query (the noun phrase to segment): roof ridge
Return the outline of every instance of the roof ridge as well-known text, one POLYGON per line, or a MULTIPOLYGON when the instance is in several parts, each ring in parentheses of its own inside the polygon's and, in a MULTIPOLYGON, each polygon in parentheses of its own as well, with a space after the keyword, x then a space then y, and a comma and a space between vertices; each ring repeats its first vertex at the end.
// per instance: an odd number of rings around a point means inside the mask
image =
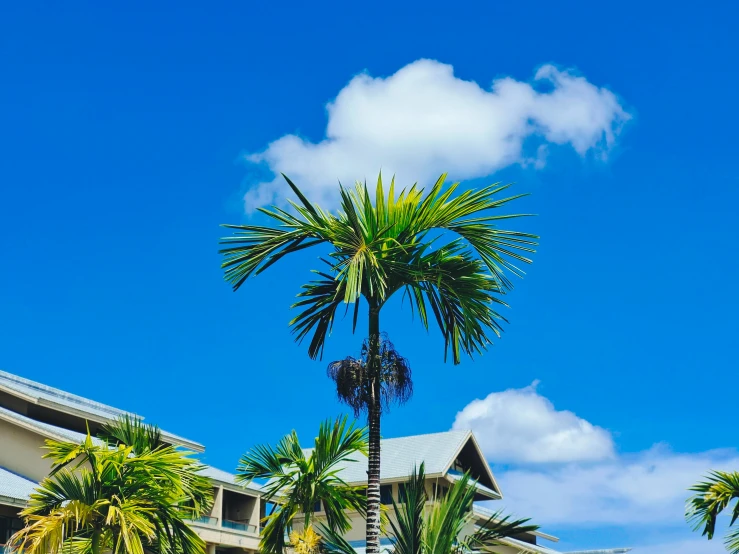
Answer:
POLYGON ((420 433, 412 435, 407 435, 396 437, 383 438, 380 440, 385 441, 401 440, 420 437, 424 437, 444 435, 450 435, 455 434, 462 433, 466 436, 467 434, 472 432, 471 430, 455 429, 450 430, 427 433, 420 433))
POLYGON ((133 413, 108 405, 50 386, 1 370, 0 371, 0 381, 4 380, 19 384, 37 391, 59 397, 64 400, 71 401, 107 412, 111 413, 111 415, 128 415, 143 419, 143 417, 133 413))
MULTIPOLYGON (((468 435, 473 434, 471 430, 454 429, 450 430, 428 433, 422 433, 411 435, 407 435, 396 437, 381 438, 381 442, 398 441, 411 439, 425 437, 429 437, 445 435, 452 435, 461 434, 460 439, 458 444, 467 439, 468 435)), ((315 448, 311 446, 302 448, 300 449, 304 451, 311 451, 315 448)))

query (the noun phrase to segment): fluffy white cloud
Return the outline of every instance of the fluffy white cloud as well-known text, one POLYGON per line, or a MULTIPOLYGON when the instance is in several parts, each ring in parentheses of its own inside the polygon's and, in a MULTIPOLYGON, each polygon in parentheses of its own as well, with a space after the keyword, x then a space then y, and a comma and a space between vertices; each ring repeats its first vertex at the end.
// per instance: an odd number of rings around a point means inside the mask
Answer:
MULTIPOLYGON (((353 78, 327 106, 328 123, 324 139, 316 143, 291 134, 272 142, 264 151, 247 155, 247 161, 265 164, 276 175, 282 172, 288 175, 312 198, 329 207, 335 206, 337 179, 348 184, 358 180, 373 180, 381 168, 385 175, 395 174, 402 185, 417 181, 424 183, 447 171, 456 180, 486 176, 507 165, 520 163, 543 167, 547 151, 546 144, 569 144, 581 156, 592 150, 602 156, 611 147, 621 127, 630 117, 610 90, 594 85, 570 71, 562 71, 550 65, 542 66, 535 75, 533 83, 543 85, 545 90, 509 77, 496 79, 489 90, 454 76, 452 66, 423 58, 406 66, 390 76, 373 78, 365 72, 353 78), (524 140, 537 136, 538 147, 531 152, 524 151, 524 140)), ((288 189, 280 177, 254 186, 245 196, 245 206, 248 212, 259 206, 281 200, 288 189)))
POLYGON ((472 401, 458 413, 453 424, 453 429, 471 429, 475 434, 486 456, 495 463, 510 462, 541 463, 603 460, 614 458, 614 444, 610 433, 604 429, 596 426, 568 411, 558 411, 548 399, 538 394, 535 383, 528 387, 491 393, 485 398, 472 401))
MULTIPOLYGON (((722 537, 728 518, 721 518, 716 540, 710 542, 691 533, 684 518, 685 502, 689 494, 688 488, 704 477, 711 469, 732 471, 739 468, 739 450, 729 449, 690 453, 675 453, 662 443, 646 451, 617 455, 611 434, 568 411, 557 411, 550 401, 536 391, 536 381, 532 386, 492 393, 482 400, 473 400, 457 414, 453 427, 473 429, 493 469, 504 496, 503 503, 507 511, 531 518, 546 529, 567 529, 570 536, 576 536, 578 528, 602 529, 603 544, 611 542, 608 530, 617 527, 628 530, 630 535, 639 537, 634 550, 646 554, 683 554, 723 552, 722 537), (507 465, 494 467, 504 461, 507 465)), ((502 503, 496 502, 490 508, 499 509, 502 503)))
POLYGON ((599 463, 577 464, 555 467, 513 469, 496 473, 507 506, 522 514, 533 517, 537 522, 561 526, 604 525, 639 525, 658 524, 684 526, 685 501, 689 494, 687 489, 702 478, 710 469, 739 469, 739 454, 735 451, 715 451, 687 454, 672 453, 667 447, 659 445, 647 451, 599 463))

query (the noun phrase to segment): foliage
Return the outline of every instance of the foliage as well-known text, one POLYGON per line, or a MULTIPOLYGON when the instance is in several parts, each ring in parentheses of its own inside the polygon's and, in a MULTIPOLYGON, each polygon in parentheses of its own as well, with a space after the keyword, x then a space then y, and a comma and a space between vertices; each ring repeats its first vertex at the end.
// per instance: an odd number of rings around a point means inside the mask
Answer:
POLYGON ((260 547, 261 552, 281 554, 286 546, 285 537, 292 531, 294 519, 302 512, 305 530, 310 526, 316 503, 322 502, 328 526, 343 533, 350 529, 350 522, 345 511, 350 509, 365 513, 365 499, 362 489, 349 486, 338 476, 342 463, 354 461, 351 456, 358 453, 367 454, 367 434, 365 429, 357 428, 344 417, 337 418, 334 422, 326 421, 321 424, 312 449, 308 455, 302 448, 295 431, 282 438, 275 448, 268 445, 259 445, 242 457, 237 472, 237 481, 246 484, 255 479, 266 479, 264 500, 276 502, 275 510, 266 518, 266 524, 263 529, 260 547))
POLYGON ((504 303, 499 296, 512 286, 505 273, 522 274, 512 261, 531 262, 517 252, 533 252, 536 235, 498 229, 496 223, 524 214, 487 215, 482 213, 500 208, 521 195, 497 199, 508 186, 492 185, 477 191, 469 190, 457 194, 458 182, 444 189, 446 175, 442 175, 426 195, 416 185, 395 195, 394 180, 386 197, 381 176, 378 180, 374 203, 367 187, 358 183, 353 190, 340 187, 341 211, 334 215, 311 203, 289 179, 285 178, 300 202, 292 203, 297 215, 276 207, 259 210, 278 223, 278 227, 247 225, 225 225, 236 230, 235 235, 221 240, 230 247, 222 249, 226 279, 237 289, 251 276, 258 274, 288 254, 322 244, 331 245, 326 271, 317 271, 318 278, 304 286, 294 307, 303 310, 291 322, 298 341, 313 333, 308 352, 313 359, 321 356, 337 310, 342 303, 354 304, 353 320, 356 327, 360 297, 364 296, 371 306, 381 307, 395 292, 403 291, 413 311, 428 329, 429 312, 436 321, 445 339, 445 352, 451 351, 455 363, 459 363, 461 351, 471 355, 484 349, 490 341, 489 331, 500 337, 502 317, 493 307, 504 303), (442 241, 447 232, 453 236, 452 240, 442 241))
MULTIPOLYGON (((702 529, 702 535, 707 536, 709 540, 713 538, 718 515, 734 502, 731 512, 730 526, 734 525, 739 517, 739 472, 731 472, 711 471, 704 482, 699 483, 688 489, 696 494, 689 499, 687 504, 686 517, 696 531, 702 529)), ((725 539, 726 550, 733 554, 739 554, 739 527, 729 531, 725 539)))
POLYGON ((386 380, 383 394, 380 324, 380 309, 399 290, 409 301, 410 309, 428 330, 430 317, 434 319, 444 338, 445 359, 450 351, 456 365, 464 352, 471 356, 484 350, 491 341, 490 334, 501 335, 503 318, 495 308, 505 304, 501 297, 512 286, 506 274, 523 274, 513 263, 531 261, 520 253, 534 252, 536 235, 498 229, 497 223, 523 214, 491 215, 487 213, 519 197, 496 198, 507 186, 492 185, 479 190, 458 191, 458 182, 444 189, 444 173, 427 194, 415 185, 396 196, 393 178, 386 197, 380 175, 373 200, 366 184, 357 183, 353 190, 340 186, 341 209, 336 215, 313 205, 289 179, 283 175, 300 203, 290 201, 295 214, 277 207, 259 210, 279 226, 226 225, 236 231, 234 236, 222 239, 225 277, 237 290, 251 275, 257 275, 288 254, 323 244, 330 248, 324 271, 316 271, 318 278, 304 285, 293 307, 301 310, 290 323, 299 342, 312 334, 308 351, 310 358, 321 357, 339 306, 353 304, 353 327, 355 331, 362 296, 368 304, 368 337, 364 367, 347 363, 336 368, 338 394, 358 412, 366 408, 369 428, 366 533, 368 554, 378 554, 381 521, 380 498, 380 429, 382 401, 406 399, 410 394, 410 379, 403 386, 386 380))
MULTIPOLYGON (((500 545, 502 539, 537 530, 538 526, 528 524, 528 519, 517 520, 498 512, 494 514, 471 534, 465 536, 465 531, 474 518, 472 509, 475 492, 473 481, 467 473, 452 485, 448 493, 429 505, 425 487, 426 478, 423 463, 418 470, 414 470, 404 489, 405 500, 400 504, 393 499, 393 507, 398 521, 389 518, 394 554, 471 554, 500 545)), ((354 554, 354 550, 341 536, 329 529, 322 529, 324 548, 328 554, 354 554)))
POLYGON ((89 435, 80 443, 47 440, 45 458, 52 460, 52 471, 31 496, 28 507, 20 513, 27 526, 11 538, 11 547, 27 554, 99 554, 103 552, 138 554, 149 552, 160 554, 204 554, 205 544, 184 520, 198 518, 209 508, 212 501, 210 482, 198 473, 203 468, 189 453, 174 447, 151 442, 160 435, 156 430, 139 423, 124 419, 105 427, 108 432, 136 444, 135 448, 122 442, 94 439, 89 435))
POLYGON ((296 554, 314 554, 319 551, 321 538, 315 531, 312 525, 309 525, 300 531, 295 530, 291 532, 289 536, 292 547, 296 554))
MULTIPOLYGON (((329 364, 327 371, 330 378, 335 382, 339 399, 351 407, 357 418, 362 411, 367 411, 373 397, 369 372, 369 341, 365 340, 362 347, 360 359, 349 357, 329 364)), ((391 342, 385 337, 380 341, 379 360, 379 366, 381 397, 381 406, 386 409, 393 403, 406 403, 412 395, 413 389, 410 365, 407 360, 398 353, 391 342)))

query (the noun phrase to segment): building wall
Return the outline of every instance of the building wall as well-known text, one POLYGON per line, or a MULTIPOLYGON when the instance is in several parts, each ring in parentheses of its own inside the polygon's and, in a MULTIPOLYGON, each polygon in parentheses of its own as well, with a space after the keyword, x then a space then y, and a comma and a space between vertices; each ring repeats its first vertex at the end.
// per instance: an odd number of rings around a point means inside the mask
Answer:
POLYGON ((51 461, 42 458, 43 454, 44 438, 38 434, 14 424, 0 419, 0 465, 18 474, 35 481, 39 481, 48 475, 51 467, 51 461))

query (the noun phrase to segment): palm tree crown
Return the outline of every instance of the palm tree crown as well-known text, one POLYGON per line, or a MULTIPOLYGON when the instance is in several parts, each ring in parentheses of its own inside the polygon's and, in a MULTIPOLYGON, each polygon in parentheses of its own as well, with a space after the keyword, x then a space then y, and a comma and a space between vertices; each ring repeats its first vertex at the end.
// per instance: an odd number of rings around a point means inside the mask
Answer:
POLYGON ((146 551, 161 554, 204 554, 205 545, 201 538, 189 528, 185 520, 200 517, 211 504, 211 484, 199 472, 203 467, 187 453, 175 447, 150 442, 159 436, 159 431, 130 420, 122 420, 105 427, 110 434, 127 437, 136 447, 120 442, 94 439, 88 434, 82 443, 46 441, 47 457, 53 461, 51 474, 41 482, 22 515, 27 526, 11 538, 12 547, 27 554, 99 554, 103 552, 141 554, 146 551))
POLYGON ((249 225, 225 225, 236 230, 235 236, 222 239, 230 247, 222 249, 226 279, 237 289, 251 276, 260 273, 286 255, 307 248, 326 243, 332 246, 326 271, 317 271, 318 279, 305 285, 294 307, 303 309, 291 322, 299 341, 313 332, 308 354, 314 359, 321 355, 337 309, 343 303, 354 304, 354 323, 356 327, 359 298, 364 297, 372 308, 379 309, 394 293, 403 290, 426 328, 430 311, 445 338, 445 351, 451 351, 455 363, 459 363, 461 352, 472 354, 485 348, 490 341, 488 331, 500 336, 502 317, 492 306, 505 304, 498 296, 512 286, 505 272, 522 275, 511 260, 529 263, 518 251, 533 252, 536 235, 498 229, 495 223, 524 214, 482 215, 524 195, 496 199, 508 186, 493 185, 477 191, 468 190, 454 196, 458 182, 443 190, 446 175, 442 175, 426 196, 416 185, 395 195, 393 181, 386 198, 380 176, 377 185, 374 203, 367 187, 358 183, 353 191, 340 187, 341 210, 336 216, 311 203, 289 179, 284 177, 301 202, 292 204, 297 216, 277 207, 259 210, 280 224, 278 228, 249 225), (434 230, 450 232, 457 237, 444 243, 442 237, 431 234, 434 230))
MULTIPOLYGON (((702 534, 710 540, 714 537, 717 516, 734 502, 729 525, 733 526, 739 518, 739 472, 732 472, 712 471, 705 480, 688 489, 696 494, 688 500, 686 515, 689 522, 693 524, 695 530, 702 530, 702 534)), ((739 554, 739 527, 729 531, 725 539, 726 550, 732 554, 739 554)))
POLYGON ((326 421, 321 424, 312 451, 307 456, 301 446, 295 431, 281 439, 275 449, 268 445, 259 445, 242 457, 237 472, 237 481, 246 484, 255 479, 267 479, 264 500, 275 501, 274 511, 268 516, 262 534, 260 550, 267 553, 281 554, 286 546, 285 536, 290 534, 295 517, 303 513, 302 527, 309 528, 317 503, 321 503, 330 528, 346 533, 350 523, 345 511, 350 508, 364 514, 366 501, 361 489, 348 486, 338 475, 339 464, 351 460, 352 455, 358 453, 367 454, 367 429, 360 429, 348 423, 346 416, 332 422, 326 421))

